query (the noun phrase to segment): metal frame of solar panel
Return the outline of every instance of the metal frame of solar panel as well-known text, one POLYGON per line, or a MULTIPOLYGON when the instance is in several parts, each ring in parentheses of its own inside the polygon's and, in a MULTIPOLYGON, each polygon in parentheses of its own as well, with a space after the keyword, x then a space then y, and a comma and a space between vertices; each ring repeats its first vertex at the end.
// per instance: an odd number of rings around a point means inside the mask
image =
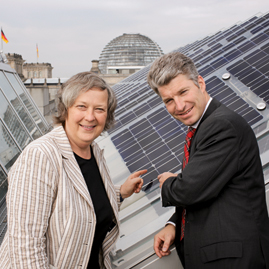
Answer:
MULTIPOLYGON (((254 128, 262 123, 265 112, 257 111, 256 102, 263 101, 269 104, 269 83, 268 79, 269 69, 268 61, 269 57, 269 14, 255 16, 245 22, 231 26, 230 28, 175 50, 185 54, 192 58, 197 67, 199 73, 205 78, 208 93, 242 116, 254 128), (230 81, 221 79, 222 75, 228 71, 231 75, 230 81), (257 95, 253 104, 253 95, 248 94, 250 90, 257 95)), ((150 171, 144 177, 144 190, 152 190, 157 183, 156 178, 158 174, 167 171, 176 172, 180 171, 186 127, 171 117, 166 110, 161 100, 149 87, 146 80, 146 76, 150 65, 124 80, 113 87, 119 102, 116 112, 116 125, 109 133, 113 142, 118 150, 131 173, 138 169, 146 168, 150 171)))

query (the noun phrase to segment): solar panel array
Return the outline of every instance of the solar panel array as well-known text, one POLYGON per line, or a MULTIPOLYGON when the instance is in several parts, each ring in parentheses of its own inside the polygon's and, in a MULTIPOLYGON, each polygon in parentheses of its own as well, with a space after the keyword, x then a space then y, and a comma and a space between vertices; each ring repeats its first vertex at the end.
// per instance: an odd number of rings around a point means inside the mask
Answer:
MULTIPOLYGON (((260 125, 263 121, 263 113, 257 110, 253 100, 249 100, 243 93, 250 90, 257 98, 269 104, 269 82, 268 78, 269 70, 269 14, 255 16, 245 22, 233 26, 228 29, 221 31, 178 49, 182 53, 192 58, 199 72, 205 79, 208 93, 242 116, 253 127, 260 125), (232 83, 228 80, 223 80, 222 75, 228 71, 231 75, 232 83)), ((170 116, 160 98, 150 88, 146 80, 150 66, 148 66, 113 86, 118 100, 116 115, 117 124, 109 133, 112 140, 130 171, 147 168, 148 172, 144 177, 144 190, 152 190, 157 183, 157 175, 163 172, 168 171, 175 173, 181 169, 181 163, 183 152, 183 146, 187 128, 170 116)))

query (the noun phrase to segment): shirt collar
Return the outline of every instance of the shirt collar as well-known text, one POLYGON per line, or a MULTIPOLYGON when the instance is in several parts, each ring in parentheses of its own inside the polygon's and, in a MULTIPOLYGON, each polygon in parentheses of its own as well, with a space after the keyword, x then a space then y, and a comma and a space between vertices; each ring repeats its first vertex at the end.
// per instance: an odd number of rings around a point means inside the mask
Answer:
POLYGON ((208 108, 208 107, 212 100, 212 98, 211 96, 207 103, 203 113, 199 120, 193 125, 191 127, 196 129, 198 126, 203 116, 208 108))

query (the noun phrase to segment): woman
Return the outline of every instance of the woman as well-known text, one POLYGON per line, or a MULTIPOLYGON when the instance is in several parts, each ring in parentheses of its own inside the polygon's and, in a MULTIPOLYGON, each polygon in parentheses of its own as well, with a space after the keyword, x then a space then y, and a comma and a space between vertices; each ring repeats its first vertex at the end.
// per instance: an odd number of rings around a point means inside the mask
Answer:
POLYGON ((122 186, 114 186, 111 180, 102 151, 94 141, 99 135, 113 124, 116 105, 116 99, 112 90, 105 82, 95 74, 90 72, 84 72, 76 75, 69 79, 62 87, 59 98, 57 123, 62 124, 41 138, 31 143, 22 153, 10 171, 8 179, 9 186, 7 196, 8 229, 0 249, 0 268, 111 268, 109 254, 119 234, 119 221, 118 212, 121 200, 141 190, 143 180, 138 176, 145 174, 146 170, 139 171, 129 176, 122 186))

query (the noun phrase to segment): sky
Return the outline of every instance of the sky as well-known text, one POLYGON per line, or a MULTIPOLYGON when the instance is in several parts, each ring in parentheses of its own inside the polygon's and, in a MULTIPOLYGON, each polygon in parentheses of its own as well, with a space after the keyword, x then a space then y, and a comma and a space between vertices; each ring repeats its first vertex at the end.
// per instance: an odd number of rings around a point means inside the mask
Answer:
POLYGON ((98 60, 103 49, 113 39, 125 33, 139 33, 147 36, 157 43, 166 54, 170 51, 234 25, 239 22, 243 22, 258 14, 265 14, 269 12, 269 0, 263 0, 184 0, 94 0, 23 0, 1 0, 0 24, 9 43, 3 43, 3 52, 20 54, 27 63, 49 63, 53 66, 52 77, 68 78, 79 72, 90 70, 92 66, 91 60, 98 60), (39 57, 37 59, 36 44, 38 44, 39 57))

